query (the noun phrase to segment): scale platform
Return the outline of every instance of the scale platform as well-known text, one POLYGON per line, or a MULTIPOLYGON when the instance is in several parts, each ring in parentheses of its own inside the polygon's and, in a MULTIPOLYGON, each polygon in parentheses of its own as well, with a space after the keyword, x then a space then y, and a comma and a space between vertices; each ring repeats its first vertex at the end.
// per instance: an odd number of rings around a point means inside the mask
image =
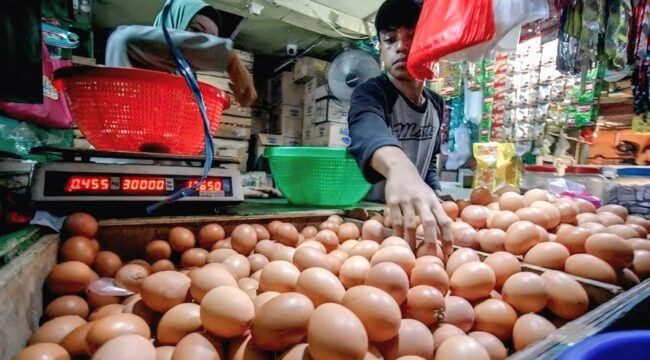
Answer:
MULTIPOLYGON (((177 191, 191 186, 202 177, 204 157, 151 153, 112 152, 89 150, 44 148, 38 148, 32 152, 59 156, 61 161, 48 163, 37 166, 33 178, 31 190, 32 198, 37 208, 57 213, 67 213, 71 211, 88 211, 94 214, 103 213, 114 216, 126 213, 130 215, 145 214, 147 206, 162 201, 177 191)), ((244 199, 239 169, 226 168, 227 164, 238 164, 237 158, 215 157, 208 177, 198 190, 191 195, 165 205, 156 210, 153 214, 193 214, 218 213, 221 207, 241 203, 244 199)))

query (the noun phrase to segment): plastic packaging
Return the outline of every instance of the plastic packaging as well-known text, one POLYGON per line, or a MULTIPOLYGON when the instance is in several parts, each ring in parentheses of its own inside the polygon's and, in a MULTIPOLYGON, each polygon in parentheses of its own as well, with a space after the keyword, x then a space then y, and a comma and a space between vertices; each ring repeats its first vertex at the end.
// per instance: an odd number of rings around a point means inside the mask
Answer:
POLYGON ((134 294, 133 292, 122 288, 115 285, 113 278, 102 277, 98 279, 91 282, 85 291, 95 293, 99 295, 108 296, 129 296, 134 294))
POLYGON ((566 196, 574 198, 578 198, 586 200, 590 202, 598 208, 602 205, 601 200, 589 192, 585 186, 581 184, 567 180, 563 178, 552 178, 547 180, 548 190, 557 196, 566 196))
POLYGON ((489 143, 477 143, 473 145, 474 154, 477 164, 473 187, 486 187, 492 191, 504 185, 509 184, 517 187, 520 176, 520 172, 515 161, 515 147, 513 143, 501 143, 491 142, 489 143))
POLYGON ((455 129, 454 134, 454 150, 449 152, 447 158, 445 165, 445 169, 450 170, 457 170, 468 161, 472 154, 470 132, 466 126, 463 125, 455 129))
POLYGON ((620 71, 626 68, 628 56, 628 43, 630 27, 630 22, 632 10, 631 0, 609 0, 607 5, 609 14, 606 27, 604 51, 607 58, 607 69, 620 71))
POLYGON ((32 148, 46 146, 64 148, 69 148, 73 146, 73 130, 46 129, 31 123, 16 120, 0 116, 0 151, 14 154, 25 159, 40 161, 45 161, 45 156, 31 154, 32 148))
POLYGON ((407 64, 408 70, 415 79, 428 79, 432 77, 432 64, 444 56, 483 42, 493 39, 495 35, 495 26, 492 0, 438 0, 434 1, 425 1, 416 29, 407 64))

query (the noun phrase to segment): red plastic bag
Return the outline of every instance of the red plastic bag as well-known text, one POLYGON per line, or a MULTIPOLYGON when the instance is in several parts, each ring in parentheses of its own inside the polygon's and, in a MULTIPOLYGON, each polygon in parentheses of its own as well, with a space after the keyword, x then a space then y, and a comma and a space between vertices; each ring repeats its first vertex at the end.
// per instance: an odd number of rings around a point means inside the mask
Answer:
POLYGON ((34 123, 44 127, 53 128, 71 128, 73 121, 63 91, 54 87, 53 80, 53 74, 57 69, 74 65, 72 61, 52 59, 47 48, 43 40, 42 47, 43 66, 42 64, 43 76, 42 75, 43 84, 43 104, 29 104, 6 102, 0 102, 0 113, 15 119, 34 123))
POLYGON ((491 40, 495 35, 495 25, 492 0, 425 0, 423 7, 416 29, 408 60, 407 66, 410 73, 415 79, 429 79, 433 77, 432 68, 433 63, 444 56, 483 42, 491 40))

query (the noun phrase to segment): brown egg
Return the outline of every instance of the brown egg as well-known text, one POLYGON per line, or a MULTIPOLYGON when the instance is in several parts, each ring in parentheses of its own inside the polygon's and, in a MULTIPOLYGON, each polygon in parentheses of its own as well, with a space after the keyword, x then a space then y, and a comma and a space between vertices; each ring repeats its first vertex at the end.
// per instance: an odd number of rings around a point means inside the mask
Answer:
POLYGON ((338 250, 345 252, 349 254, 349 253, 353 247, 354 248, 360 241, 356 240, 346 240, 348 241, 344 241, 339 247, 338 250))
POLYGON ((478 254, 474 250, 470 249, 461 248, 453 252, 450 256, 447 261, 446 268, 447 274, 451 277, 456 270, 462 265, 469 262, 476 261, 480 261, 478 254))
POLYGON ((640 237, 640 235, 636 230, 631 227, 627 225, 622 225, 618 224, 616 225, 612 225, 608 227, 608 232, 612 234, 616 235, 624 239, 629 239, 636 238, 640 237))
POLYGON ((189 276, 191 281, 190 286, 190 292, 195 301, 200 303, 207 292, 219 286, 228 286, 237 287, 238 285, 234 275, 226 269, 217 268, 208 266, 202 268, 193 270, 189 276))
POLYGON ((511 211, 500 211, 491 216, 488 216, 486 224, 488 228, 493 229, 500 229, 506 231, 511 225, 519 220, 515 213, 511 211))
POLYGON ((365 258, 361 256, 351 256, 342 263, 339 273, 339 277, 343 286, 347 289, 351 287, 364 284, 368 275, 371 266, 369 261, 365 258))
POLYGON ((89 329, 86 339, 88 352, 93 355, 96 351, 110 340, 126 334, 133 334, 141 336, 148 340, 151 336, 149 325, 141 318, 133 314, 123 313, 105 317, 96 321, 93 326, 89 329))
POLYGON ((538 189, 531 189, 524 194, 523 198, 525 206, 530 206, 536 201, 543 201, 548 202, 549 200, 548 194, 544 190, 538 189))
POLYGON ((260 254, 261 254, 268 258, 270 258, 270 257, 272 253, 275 248, 275 243, 271 240, 261 240, 255 245, 254 252, 260 254))
POLYGON ((213 245, 210 249, 212 251, 218 249, 232 249, 232 241, 230 237, 225 239, 217 241, 213 245))
POLYGON ((517 273, 521 272, 521 266, 519 260, 513 255, 507 252, 501 251, 488 255, 483 262, 489 266, 493 271, 496 277, 495 289, 500 289, 509 277, 517 273))
POLYGON ((312 359, 309 352, 309 347, 307 343, 301 343, 296 345, 295 345, 280 355, 279 360, 308 360, 312 359))
POLYGON ((490 293, 494 288, 496 282, 496 278, 492 269, 486 264, 479 262, 469 262, 460 266, 453 274, 450 279, 450 287, 452 294, 463 297, 471 302, 488 297, 490 293))
POLYGON ((277 229, 282 223, 283 222, 276 220, 274 220, 269 223, 266 226, 269 231, 271 235, 271 238, 275 238, 276 233, 277 229))
POLYGON ((314 238, 318 232, 318 229, 314 226, 310 226, 312 225, 304 227, 300 233, 302 235, 306 238, 308 239, 310 238, 314 238))
MULTIPOLYGON (((472 327, 475 319, 474 310, 471 304, 466 300, 457 296, 449 295, 444 299, 445 305, 444 310, 445 314, 443 322, 446 324, 450 324, 465 332, 469 331, 472 327)), ((437 340, 436 344, 440 344, 437 340)))
POLYGON ((86 213, 73 213, 67 217, 63 225, 63 230, 71 236, 83 236, 90 239, 94 238, 98 230, 98 224, 96 220, 90 215, 86 213))
POLYGON ((264 305, 256 316, 252 324, 252 341, 255 346, 263 350, 272 351, 278 351, 299 343, 305 337, 310 318, 314 310, 314 306, 307 296, 298 293, 284 293, 270 300, 264 305))
POLYGON ((386 292, 394 298, 398 305, 401 305, 406 299, 409 288, 409 280, 407 275, 402 268, 393 263, 381 263, 371 267, 365 280, 365 285, 376 287, 386 292))
POLYGON ((548 231, 540 226, 538 225, 537 227, 539 231, 540 235, 540 243, 550 241, 550 237, 548 231))
POLYGON ((632 269, 637 276, 641 279, 645 279, 650 277, 650 251, 644 250, 634 250, 634 258, 633 262, 632 269))
MULTIPOLYGON (((348 252, 349 256, 361 256, 367 259, 367 260, 371 260, 374 254, 379 250, 380 246, 376 241, 372 240, 362 240, 356 245, 348 252)), ((410 251, 410 247, 408 250, 410 251)))
POLYGON ((355 359, 362 359, 368 349, 368 336, 362 323, 359 319, 353 312, 341 305, 330 303, 325 303, 316 308, 309 322, 307 339, 309 346, 309 352, 314 359, 332 359, 336 358, 355 359))
POLYGON ((293 257, 295 253, 296 249, 292 247, 284 245, 280 243, 276 243, 275 248, 270 257, 269 260, 274 261, 280 261, 280 260, 289 262, 293 262, 293 257))
POLYGON ((223 349, 218 339, 207 333, 203 332, 201 333, 195 332, 186 336, 178 342, 172 356, 172 360, 207 360, 222 359, 224 358, 223 349))
POLYGON ((319 227, 319 230, 330 230, 336 232, 334 233, 338 232, 339 226, 340 228, 340 223, 336 221, 326 221, 322 223, 321 223, 319 227))
POLYGON ((120 304, 120 298, 116 296, 108 295, 103 295, 89 289, 87 289, 86 294, 86 300, 90 308, 95 309, 106 305, 113 304, 120 304))
POLYGON ((504 301, 509 304, 520 313, 539 312, 544 309, 548 301, 548 296, 544 281, 539 275, 531 272, 522 272, 512 276, 505 283, 502 290, 502 296, 504 301))
POLYGON ((61 257, 63 261, 78 261, 90 266, 93 265, 97 252, 91 243, 90 239, 82 236, 73 236, 62 243, 60 250, 61 257))
POLYGON ((159 312, 164 312, 179 304, 184 302, 187 296, 190 287, 191 279, 187 276, 181 273, 173 271, 162 271, 151 275, 142 282, 141 289, 141 295, 145 304, 152 309, 159 312))
POLYGON ((602 224, 602 222, 599 216, 595 214, 591 213, 583 213, 577 215, 576 219, 579 226, 588 223, 595 223, 602 224))
POLYGON ((325 247, 327 253, 331 252, 339 246, 339 239, 335 232, 331 230, 326 229, 318 232, 314 239, 325 247))
POLYGON ((252 225, 256 232, 257 237, 257 241, 263 240, 267 240, 271 239, 271 237, 270 233, 267 229, 267 228, 262 225, 258 224, 252 224, 252 225))
POLYGON ((196 239, 193 233, 189 229, 182 227, 175 227, 170 230, 169 235, 169 242, 173 250, 182 253, 196 245, 196 239))
POLYGON ((506 348, 502 342, 495 336, 487 332, 483 331, 475 331, 467 334, 472 338, 478 342, 488 353, 490 360, 502 360, 506 358, 508 354, 506 348))
POLYGON ((544 338, 558 329, 549 321, 540 315, 534 314, 524 314, 515 323, 513 331, 513 343, 516 351, 520 351, 529 345, 534 343, 544 338))
POLYGON ((255 253, 248 256, 247 260, 248 260, 250 267, 250 272, 253 273, 257 271, 262 269, 265 265, 269 263, 269 261, 264 255, 255 253))
POLYGON ((627 224, 627 226, 637 232, 637 236, 634 237, 636 238, 647 238, 648 234, 648 232, 644 226, 636 224, 627 224))
POLYGON ((209 253, 207 250, 200 248, 193 248, 184 252, 181 257, 181 267, 184 268, 200 267, 206 264, 209 253))
POLYGON ((316 307, 327 302, 340 303, 345 293, 345 289, 336 276, 327 270, 316 267, 307 269, 300 274, 297 284, 297 291, 307 296, 316 307))
POLYGON ((530 264, 556 270, 563 270, 566 259, 570 256, 570 252, 565 246, 558 242, 543 242, 536 245, 527 252, 524 258, 524 262, 530 264))
POLYGON ((249 327, 255 315, 255 309, 252 301, 246 293, 238 288, 229 286, 220 286, 209 291, 203 298, 201 302, 200 311, 201 322, 206 330, 215 335, 222 337, 234 337, 241 336, 249 327))
POLYGON ((126 306, 122 304, 109 304, 97 309, 90 314, 88 318, 89 321, 95 321, 103 318, 122 313, 126 306))
POLYGON ((404 304, 404 312, 405 316, 419 321, 429 327, 435 326, 439 322, 444 319, 445 313, 445 301, 443 295, 436 288, 426 285, 420 285, 412 287, 408 292, 406 300, 404 304))
POLYGON ((459 213, 463 214, 462 213, 462 212, 467 206, 471 205, 470 201, 468 200, 464 200, 460 199, 462 200, 457 200, 456 203, 459 209, 459 213))
POLYGON ((574 254, 567 259, 565 264, 564 271, 570 274, 603 282, 613 284, 617 284, 617 275, 614 269, 606 262, 593 255, 587 254, 574 254))
POLYGON ((557 235, 556 242, 565 246, 569 251, 572 254, 585 252, 585 243, 587 239, 591 234, 590 231, 582 227, 564 226, 558 230, 557 235))
POLYGON ((214 223, 213 224, 209 224, 202 227, 198 234, 198 241, 201 248, 207 249, 211 249, 214 244, 218 241, 225 239, 225 231, 221 225, 214 223))
POLYGON ((606 226, 603 225, 599 223, 589 222, 591 223, 585 223, 579 226, 579 227, 584 229, 588 231, 590 234, 601 233, 605 233, 608 231, 606 226))
POLYGON ((227 356, 227 360, 265 360, 266 358, 265 353, 260 349, 255 347, 253 344, 251 335, 247 335, 240 337, 236 338, 230 341, 227 346, 228 351, 227 356))
POLYGON ((507 231, 504 245, 506 250, 514 255, 524 255, 527 251, 538 243, 540 239, 540 235, 536 225, 528 221, 518 221, 512 225, 507 231))
POLYGON ((650 220, 645 219, 644 217, 633 215, 629 215, 626 220, 626 224, 634 224, 642 226, 646 229, 646 231, 650 232, 650 220))
POLYGON ((241 254, 246 256, 250 254, 254 249, 257 242, 257 232, 253 226, 246 224, 240 224, 232 230, 231 239, 231 243, 233 250, 241 254))
POLYGON ((146 261, 142 259, 135 259, 130 261, 126 264, 132 264, 139 265, 145 268, 150 275, 151 271, 151 265, 146 261))
MULTIPOLYGON (((438 263, 432 262, 422 262, 418 263, 416 259, 416 264, 411 273, 410 278, 410 283, 412 287, 420 285, 426 285, 434 287, 442 294, 446 294, 449 289, 449 278, 445 270, 438 263)), ((439 260, 438 258, 432 257, 434 258, 439 260)))
POLYGON ((158 343, 165 345, 175 345, 184 337, 189 334, 200 330, 202 326, 200 315, 200 305, 191 303, 183 303, 173 307, 163 314, 158 325, 156 338, 158 343))
POLYGON ((600 220, 601 223, 606 226, 609 226, 617 224, 624 224, 625 220, 619 216, 613 213, 607 212, 599 212, 597 215, 600 220))
POLYGON ((400 246, 393 245, 380 249, 373 255, 370 264, 374 265, 385 262, 389 262, 394 263, 400 266, 406 273, 408 276, 415 265, 415 256, 411 250, 404 247, 400 246))
POLYGON ((55 299, 49 304, 47 306, 44 312, 45 316, 50 319, 62 316, 71 315, 75 315, 85 319, 89 313, 89 307, 86 301, 81 297, 74 295, 66 295, 55 299))
POLYGON ((553 204, 560 212, 561 218, 561 223, 574 225, 577 224, 577 215, 579 210, 577 206, 571 202, 567 201, 559 201, 553 204))
POLYGON ((156 360, 172 360, 173 353, 175 349, 175 346, 159 346, 155 348, 156 352, 156 360))
POLYGON ((64 348, 59 345, 51 343, 39 343, 27 347, 22 350, 11 359, 16 360, 71 360, 69 355, 64 348))
POLYGON ((87 334, 90 329, 94 324, 94 322, 88 322, 76 328, 65 336, 59 344, 66 350, 69 355, 75 358, 77 357, 88 356, 87 351, 86 338, 87 334))
POLYGON ((473 190, 470 195, 470 200, 471 204, 476 205, 480 205, 485 206, 492 202, 492 195, 490 191, 486 188, 484 187, 480 187, 473 190))
POLYGON ((84 319, 76 315, 64 315, 50 320, 44 323, 33 333, 28 342, 28 346, 39 343, 53 343, 58 344, 72 331, 86 323, 84 319))
POLYGON ((237 279, 247 277, 250 275, 251 271, 250 265, 246 256, 239 254, 235 254, 230 256, 223 260, 222 264, 226 266, 231 272, 231 273, 235 274, 237 279))
POLYGON ((606 261, 616 270, 620 270, 629 266, 632 264, 634 256, 633 249, 623 238, 613 234, 604 234, 593 234, 585 241, 585 252, 600 258, 606 261))
POLYGON ((470 205, 462 210, 461 215, 461 219, 468 224, 477 229, 484 228, 486 225, 488 212, 486 208, 482 206, 474 205, 470 205))
POLYGON ((511 338, 514 325, 517 319, 517 314, 513 308, 507 303, 503 301, 494 299, 488 299, 475 306, 474 310, 475 314, 475 320, 474 329, 476 330, 489 332, 499 338, 500 340, 505 341, 511 338))
POLYGON ((350 310, 359 318, 363 325, 370 341, 381 342, 394 338, 397 334, 400 327, 401 317, 401 312, 399 306, 391 296, 385 292, 372 286, 361 285, 350 288, 345 294, 342 300, 341 304, 350 310))
POLYGON ((263 268, 260 278, 260 291, 276 291, 281 293, 288 292, 292 292, 296 290, 296 286, 300 272, 298 268, 290 262, 280 260, 278 261, 272 261, 263 268))
POLYGON ((384 237, 384 226, 379 221, 373 220, 366 220, 362 226, 361 235, 361 240, 371 240, 375 241, 380 244, 384 237))
POLYGON ((208 254, 207 261, 209 263, 220 263, 230 256, 238 254, 235 250, 226 248, 220 248, 222 249, 217 249, 212 251, 208 254))
POLYGON ((550 229, 555 228, 561 223, 562 217, 560 210, 555 206, 545 201, 535 201, 531 206, 532 208, 536 208, 541 210, 545 212, 549 220, 548 225, 543 228, 550 229))
POLYGON ((405 247, 410 249, 410 245, 403 238, 395 236, 390 236, 383 240, 380 245, 379 248, 384 248, 388 246, 396 245, 405 247))
POLYGON ((452 360, 461 359, 484 360, 490 360, 490 357, 487 351, 478 341, 471 337, 463 335, 459 336, 454 336, 444 341, 439 347, 436 352, 435 360, 452 360))
POLYGON ((432 335, 434 343, 434 348, 437 352, 438 347, 446 340, 452 337, 457 336, 464 336, 465 332, 459 328, 453 325, 449 324, 441 324, 433 331, 432 335))
POLYGON ((479 249, 480 245, 478 236, 478 232, 472 228, 468 228, 464 230, 459 232, 458 236, 455 236, 453 240, 454 244, 455 245, 468 248, 479 249))
POLYGON ((616 205, 612 204, 611 205, 607 205, 600 207, 597 211, 598 214, 605 212, 613 213, 614 214, 621 218, 621 219, 626 220, 628 216, 628 210, 624 207, 620 205, 616 205))
POLYGON ((45 281, 49 290, 56 294, 70 294, 81 293, 90 283, 98 278, 97 274, 90 269, 87 264, 77 261, 65 261, 54 266, 48 275, 45 281))
POLYGON ((298 268, 299 271, 303 271, 306 269, 314 267, 318 267, 329 270, 330 268, 330 264, 327 255, 321 251, 312 247, 303 247, 298 249, 297 249, 294 255, 293 260, 294 265, 298 268))
POLYGON ((514 212, 526 206, 525 205, 523 196, 513 192, 508 192, 500 196, 499 201, 499 206, 501 210, 506 210, 512 212, 514 212))
POLYGON ((583 199, 577 198, 575 201, 579 209, 580 214, 581 213, 596 213, 596 209, 595 205, 588 201, 583 199))
POLYGON ((548 216, 544 210, 532 207, 526 207, 518 210, 515 214, 521 221, 529 221, 536 225, 538 225, 544 228, 550 228, 549 225, 550 221, 548 216))
POLYGON ((357 225, 350 222, 346 222, 341 224, 338 230, 337 234, 340 241, 341 242, 352 239, 359 239, 360 235, 360 231, 357 225))
POLYGON ((452 219, 454 219, 458 218, 460 212, 458 206, 455 202, 451 201, 445 201, 441 203, 443 209, 448 216, 452 219))
POLYGON ((298 245, 299 238, 299 234, 295 226, 289 223, 283 223, 278 226, 275 232, 275 240, 287 246, 294 247, 298 245))
POLYGON ((167 241, 161 240, 152 240, 147 244, 145 248, 145 252, 147 259, 154 262, 158 260, 165 259, 169 259, 172 253, 171 245, 167 241))
POLYGON ((384 353, 388 359, 396 359, 400 357, 409 355, 423 357, 421 358, 429 359, 433 357, 434 349, 434 342, 433 337, 429 329, 425 325, 418 321, 413 319, 402 319, 397 337, 383 344, 384 349, 384 353))
POLYGON ((342 262, 339 258, 333 255, 329 254, 328 253, 327 257, 329 264, 329 269, 334 275, 338 276, 341 268, 342 262))
POLYGON ((635 250, 643 250, 650 251, 650 241, 647 239, 630 239, 625 242, 635 250))
POLYGON ((311 247, 316 249, 324 253, 327 253, 325 246, 321 243, 315 240, 307 240, 303 242, 295 249, 299 249, 303 247, 311 247))
POLYGON ((101 277, 114 277, 115 273, 122 267, 122 263, 120 257, 116 254, 112 252, 108 251, 99 251, 96 256, 93 268, 97 273, 101 277))
POLYGON ((544 281, 549 300, 547 306, 555 315, 568 320, 572 320, 577 318, 587 312, 589 304, 587 293, 581 285, 567 274, 557 271, 552 270, 544 273, 541 276, 544 281))

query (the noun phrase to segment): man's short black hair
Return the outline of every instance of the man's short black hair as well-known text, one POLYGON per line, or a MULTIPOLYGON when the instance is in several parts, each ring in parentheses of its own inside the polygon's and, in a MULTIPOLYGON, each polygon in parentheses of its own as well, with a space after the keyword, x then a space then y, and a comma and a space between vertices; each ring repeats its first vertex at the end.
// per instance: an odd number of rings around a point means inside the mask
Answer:
POLYGON ((381 6, 378 11, 375 20, 375 27, 379 38, 381 31, 390 31, 401 27, 412 28, 416 27, 422 7, 422 0, 386 0, 381 6))

